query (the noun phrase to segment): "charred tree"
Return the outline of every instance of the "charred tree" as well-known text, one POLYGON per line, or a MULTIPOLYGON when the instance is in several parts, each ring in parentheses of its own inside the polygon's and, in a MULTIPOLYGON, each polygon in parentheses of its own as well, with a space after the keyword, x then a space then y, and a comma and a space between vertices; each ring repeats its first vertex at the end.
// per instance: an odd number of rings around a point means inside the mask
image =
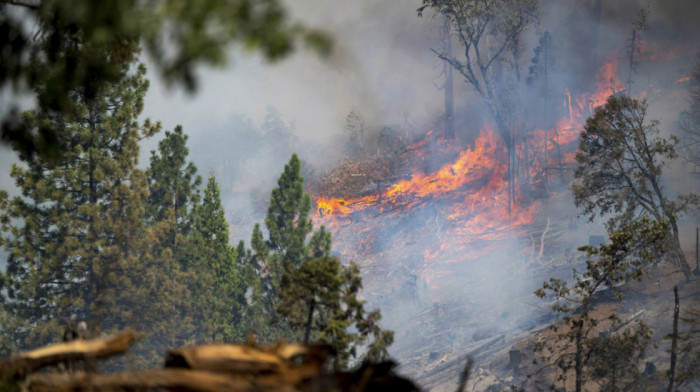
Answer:
POLYGON ((461 60, 443 51, 434 51, 439 58, 449 63, 480 95, 496 123, 498 132, 506 143, 509 187, 508 209, 509 213, 514 199, 516 175, 514 170, 517 157, 515 150, 515 130, 512 126, 518 122, 509 121, 509 116, 519 111, 518 87, 520 76, 519 66, 520 48, 520 36, 536 19, 537 4, 536 0, 493 0, 481 1, 469 0, 465 1, 451 0, 423 0, 422 6, 418 8, 418 15, 422 16, 426 9, 430 9, 449 18, 451 26, 464 50, 464 56, 461 60))
POLYGON ((671 337, 672 342, 671 349, 670 368, 668 372, 668 377, 669 381, 667 391, 672 392, 674 384, 675 378, 675 373, 676 363, 678 351, 678 330, 679 308, 679 303, 678 286, 674 286, 674 302, 673 325, 673 331, 671 337))
MULTIPOLYGON (((453 70, 448 61, 443 60, 443 72, 445 77, 445 81, 443 85, 445 112, 445 137, 450 140, 455 140, 454 117, 454 93, 453 70)), ((449 16, 443 16, 444 23, 441 32, 441 40, 444 51, 448 57, 452 57, 452 30, 449 16)))
POLYGON ((548 175, 549 155, 548 151, 549 147, 548 140, 552 136, 548 134, 549 128, 549 120, 548 116, 549 102, 549 73, 554 64, 554 60, 552 52, 552 41, 551 36, 547 30, 540 37, 538 46, 535 49, 535 54, 531 61, 532 63, 529 70, 529 75, 527 79, 527 83, 529 87, 537 88, 537 92, 542 94, 543 106, 544 146, 543 174, 545 186, 548 186, 548 175))
POLYGON ((626 94, 631 95, 633 79, 633 75, 636 71, 638 64, 637 60, 635 59, 635 55, 641 53, 640 41, 641 43, 641 34, 646 28, 646 23, 648 15, 648 11, 645 9, 641 9, 637 15, 635 22, 634 22, 627 48, 628 62, 628 79, 626 83, 626 94))

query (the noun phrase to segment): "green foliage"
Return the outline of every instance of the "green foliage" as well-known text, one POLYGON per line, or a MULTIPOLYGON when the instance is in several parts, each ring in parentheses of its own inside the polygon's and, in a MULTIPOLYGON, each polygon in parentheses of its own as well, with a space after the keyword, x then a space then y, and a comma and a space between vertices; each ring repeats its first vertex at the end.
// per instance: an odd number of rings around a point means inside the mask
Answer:
POLYGON ((181 303, 184 290, 178 270, 172 259, 153 252, 151 245, 157 238, 153 230, 145 225, 144 210, 149 184, 144 172, 135 168, 139 153, 137 141, 158 131, 158 125, 137 123, 148 84, 144 77, 146 67, 140 66, 135 74, 123 78, 119 83, 101 88, 94 99, 88 101, 81 91, 71 91, 74 111, 64 117, 38 112, 25 112, 24 119, 30 128, 42 126, 63 130, 59 135, 66 151, 53 166, 39 157, 13 166, 11 174, 22 195, 0 202, 4 248, 10 253, 0 296, 5 317, 13 319, 15 325, 4 325, 2 333, 21 350, 53 342, 60 338, 63 325, 68 319, 80 319, 100 323, 105 333, 133 326, 146 332, 148 345, 138 345, 133 359, 137 364, 154 363, 165 348, 175 343, 174 326, 187 330, 187 323, 179 319, 172 309, 181 303))
MULTIPOLYGON (((181 84, 191 90, 196 88, 195 68, 201 64, 221 66, 226 63, 228 47, 235 42, 248 49, 261 52, 267 60, 278 60, 289 54, 300 41, 323 55, 330 51, 330 39, 326 34, 297 23, 291 23, 279 0, 215 0, 188 2, 165 0, 142 2, 131 0, 88 1, 80 0, 41 0, 36 2, 12 1, 0 4, 0 35, 2 44, 0 74, 0 86, 12 86, 16 92, 36 91, 39 111, 58 115, 70 113, 73 109, 72 91, 80 91, 88 102, 98 97, 100 89, 121 79, 144 46, 165 81, 181 84)), ((61 128, 31 128, 21 121, 17 109, 3 120, 2 139, 11 144, 26 158, 37 152, 54 163, 62 150, 61 128)))
MULTIPOLYGON (((621 302, 622 295, 616 284, 629 280, 638 280, 647 274, 647 268, 656 261, 658 250, 663 248, 668 230, 668 222, 652 220, 645 216, 627 226, 610 233, 610 242, 597 247, 585 246, 578 249, 587 254, 586 271, 581 275, 574 269, 572 285, 562 279, 552 278, 535 291, 535 295, 543 299, 552 294, 555 300, 552 306, 553 311, 564 314, 564 326, 552 326, 558 333, 558 346, 546 343, 538 346, 537 350, 546 359, 556 364, 561 370, 559 380, 565 379, 567 372, 573 369, 576 373, 576 385, 579 392, 586 377, 585 368, 592 369, 594 378, 605 379, 619 374, 614 372, 626 370, 629 377, 632 368, 623 367, 618 363, 605 362, 625 355, 637 359, 641 358, 649 330, 645 325, 641 324, 636 332, 626 331, 621 335, 616 335, 603 339, 590 337, 591 333, 601 320, 592 316, 591 302, 595 294, 604 289, 611 290, 621 302), (610 373, 601 372, 601 367, 617 367, 610 373), (601 345, 608 345, 612 353, 601 349, 601 345)), ((605 317, 612 320, 613 326, 617 320, 615 313, 605 317)))
POLYGON ((637 331, 627 328, 623 332, 612 335, 595 337, 590 340, 590 352, 587 365, 590 369, 590 378, 598 383, 601 391, 609 392, 638 390, 640 378, 639 365, 645 356, 647 347, 652 331, 646 324, 640 322, 637 331))
POLYGON ((224 342, 243 341, 245 336, 242 326, 242 318, 246 301, 241 275, 237 263, 237 251, 229 244, 229 230, 220 196, 220 191, 214 176, 210 174, 201 204, 192 213, 192 228, 182 249, 184 268, 194 275, 190 283, 192 301, 187 313, 194 319, 196 335, 195 340, 199 342, 224 342))
POLYGON ((150 165, 147 172, 149 179, 149 195, 147 209, 149 223, 159 225, 162 232, 161 249, 169 248, 176 260, 185 268, 185 262, 178 254, 178 247, 184 240, 192 225, 192 218, 190 214, 200 199, 197 189, 200 185, 202 180, 198 174, 196 166, 191 162, 186 162, 189 151, 186 145, 188 137, 183 131, 181 126, 177 126, 173 132, 165 131, 165 138, 159 142, 158 151, 151 151, 150 165))
POLYGON ((336 369, 346 368, 351 358, 355 358, 363 348, 366 352, 366 358, 381 359, 387 356, 387 348, 393 341, 393 332, 381 330, 378 324, 381 318, 378 309, 368 313, 364 310, 364 302, 357 298, 362 283, 357 265, 344 266, 335 258, 330 258, 331 244, 331 234, 322 227, 307 239, 313 228, 312 220, 308 216, 311 209, 311 198, 304 190, 300 159, 294 154, 279 179, 277 188, 273 189, 265 223, 269 238, 265 239, 259 224, 254 227, 251 242, 252 251, 246 251, 242 243, 238 246, 238 264, 242 271, 250 299, 245 319, 249 328, 257 333, 261 341, 268 342, 283 338, 290 340, 322 342, 330 345, 337 353, 333 363, 336 369))
POLYGON ((347 369, 351 360, 357 356, 367 342, 368 337, 372 337, 372 341, 367 345, 365 358, 376 361, 384 359, 388 356, 387 347, 393 343, 393 331, 382 331, 378 324, 382 316, 377 309, 367 313, 364 309, 364 302, 356 299, 362 286, 358 265, 352 263, 348 266, 342 266, 337 258, 319 257, 305 260, 297 269, 289 266, 282 278, 278 311, 280 315, 284 316, 291 327, 303 329, 304 342, 316 341, 330 346, 336 354, 333 361, 333 367, 337 370, 347 369))
MULTIPOLYGON (((301 262, 305 254, 305 241, 313 226, 312 221, 308 216, 311 209, 311 199, 309 194, 305 192, 303 180, 301 173, 301 161, 294 153, 278 181, 278 187, 272 190, 269 206, 265 222, 266 227, 269 233, 269 238, 266 243, 270 251, 279 253, 284 261, 296 266, 301 262)), ((269 265, 270 273, 279 279, 281 272, 281 264, 275 266, 269 265)))
POLYGON ((596 108, 594 116, 588 119, 581 135, 576 159, 578 163, 573 189, 576 206, 582 209, 582 214, 592 220, 597 217, 608 218, 607 225, 609 232, 621 227, 628 226, 642 214, 648 214, 658 220, 668 220, 670 233, 667 250, 689 278, 690 268, 680 248, 677 220, 690 206, 699 204, 698 196, 693 194, 678 196, 674 201, 668 198, 661 184, 662 167, 668 160, 676 158, 675 147, 678 141, 674 136, 667 140, 658 136, 658 121, 647 123, 645 118, 647 107, 646 101, 640 101, 624 96, 619 97, 611 96, 605 105, 596 108))

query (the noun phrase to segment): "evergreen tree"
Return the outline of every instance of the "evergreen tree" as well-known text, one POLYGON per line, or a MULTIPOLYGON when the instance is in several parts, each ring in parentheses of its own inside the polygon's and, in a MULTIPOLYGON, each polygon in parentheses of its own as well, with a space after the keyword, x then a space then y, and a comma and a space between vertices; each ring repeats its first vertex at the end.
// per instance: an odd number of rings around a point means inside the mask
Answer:
POLYGON ((319 257, 305 260, 298 268, 288 268, 282 278, 280 296, 279 314, 285 317, 289 326, 303 330, 303 339, 304 343, 317 342, 329 345, 335 354, 333 364, 334 370, 345 370, 351 365, 350 361, 359 356, 361 351, 365 350, 364 358, 376 361, 388 357, 387 349, 393 342, 393 331, 382 330, 378 324, 381 319, 380 311, 376 309, 368 313, 364 309, 365 302, 357 299, 362 282, 357 264, 352 263, 348 266, 342 266, 337 258, 319 257))
POLYGON ((305 192, 301 170, 301 161, 294 153, 278 181, 278 187, 272 190, 265 223, 268 233, 268 240, 264 239, 260 225, 256 224, 253 230, 251 241, 252 252, 249 260, 243 262, 255 271, 255 279, 247 283, 253 294, 253 302, 249 315, 249 328, 258 332, 261 339, 273 341, 285 335, 285 325, 281 323, 276 314, 280 283, 287 263, 296 268, 305 257, 306 247, 306 238, 313 228, 312 221, 308 216, 311 210, 311 197, 305 192))
POLYGON ((197 167, 191 162, 186 162, 189 151, 186 145, 188 137, 183 131, 181 126, 177 126, 173 132, 165 132, 165 138, 159 142, 158 153, 151 151, 150 167, 148 171, 150 190, 148 208, 149 219, 152 224, 160 222, 163 231, 162 248, 169 248, 176 260, 184 267, 185 262, 178 257, 178 249, 190 229, 192 224, 190 214, 199 200, 197 188, 201 183, 201 178, 197 173, 197 167))
POLYGON ((312 205, 310 195, 304 191, 303 177, 301 175, 301 161, 294 153, 278 181, 278 187, 272 190, 265 223, 269 236, 266 242, 267 247, 276 257, 267 266, 270 277, 275 281, 271 283, 272 287, 278 287, 283 269, 283 263, 289 263, 296 267, 300 264, 305 255, 306 238, 313 228, 312 219, 308 217, 312 205))
POLYGON ((25 160, 22 165, 13 166, 11 174, 22 195, 1 202, 2 243, 10 254, 0 297, 6 312, 24 325, 9 332, 20 350, 59 340, 62 326, 68 319, 80 319, 100 324, 106 332, 135 326, 149 335, 134 351, 136 359, 151 360, 160 357, 165 346, 176 344, 174 329, 176 315, 172 311, 186 290, 179 282, 178 271, 171 258, 158 257, 150 250, 155 234, 144 223, 144 207, 148 192, 148 182, 145 173, 135 168, 139 152, 138 141, 155 133, 160 126, 149 122, 139 125, 137 119, 143 107, 143 98, 148 87, 143 65, 135 73, 101 90, 95 99, 90 100, 80 91, 73 91, 74 111, 64 117, 37 112, 25 112, 24 119, 28 127, 61 129, 62 142, 67 148, 56 165, 50 165, 41 158, 25 160))
POLYGON ((186 270, 192 272, 194 276, 191 282, 192 304, 190 313, 196 323, 196 340, 205 342, 242 341, 245 334, 241 327, 243 311, 247 304, 239 270, 237 264, 237 251, 229 243, 229 229, 221 201, 219 187, 213 174, 210 174, 202 202, 193 213, 193 227, 183 247, 184 266, 186 270))
POLYGON ((338 260, 330 257, 331 235, 322 227, 306 240, 313 228, 312 220, 308 216, 311 209, 311 198, 304 190, 300 159, 294 153, 278 181, 278 187, 272 191, 266 221, 269 237, 265 241, 260 225, 255 225, 251 242, 253 252, 247 252, 239 245, 239 265, 255 272, 246 279, 252 300, 248 312, 249 327, 257 332, 262 341, 273 341, 280 338, 305 342, 318 341, 331 345, 337 351, 334 366, 338 369, 346 367, 351 357, 355 357, 362 348, 366 349, 368 359, 380 359, 387 355, 386 349, 393 341, 393 332, 381 330, 378 324, 381 317, 379 311, 365 312, 363 301, 358 300, 357 296, 362 285, 358 267, 354 264, 342 266, 338 260), (367 342, 369 336, 373 337, 372 343, 367 342))

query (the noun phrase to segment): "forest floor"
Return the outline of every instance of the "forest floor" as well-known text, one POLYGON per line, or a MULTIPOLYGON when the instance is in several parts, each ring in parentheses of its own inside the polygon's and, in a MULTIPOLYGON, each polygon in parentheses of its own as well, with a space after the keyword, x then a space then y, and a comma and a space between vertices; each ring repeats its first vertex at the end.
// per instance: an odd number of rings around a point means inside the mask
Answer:
MULTIPOLYGON (((555 366, 546 367, 534 351, 536 343, 544 341, 553 342, 556 334, 548 327, 558 321, 549 317, 535 316, 535 321, 526 329, 514 334, 502 334, 474 336, 469 344, 463 346, 447 345, 441 350, 417 350, 412 358, 401 365, 401 372, 410 376, 426 390, 435 391, 456 391, 460 373, 471 355, 475 360, 466 391, 495 391, 508 390, 512 385, 523 388, 527 391, 547 390, 555 378, 555 366)), ((640 365, 640 371, 644 371, 647 363, 652 364, 656 371, 644 377, 646 390, 653 391, 664 389, 667 382, 666 374, 670 361, 670 341, 663 338, 672 331, 674 299, 673 287, 678 284, 681 310, 685 307, 700 304, 700 277, 696 276, 688 282, 673 265, 663 264, 652 269, 650 278, 620 286, 624 299, 620 303, 609 289, 599 293, 595 299, 593 317, 603 319, 615 311, 624 324, 619 330, 634 326, 636 321, 642 320, 654 330, 644 359, 640 365)), ((572 371, 565 381, 553 384, 560 390, 573 390, 574 376, 572 371)), ((610 322, 601 322, 595 332, 605 332, 610 330, 610 322)), ((587 391, 595 392, 600 388, 592 383, 584 385, 587 391)), ((443 309, 448 314, 451 309, 443 309)))

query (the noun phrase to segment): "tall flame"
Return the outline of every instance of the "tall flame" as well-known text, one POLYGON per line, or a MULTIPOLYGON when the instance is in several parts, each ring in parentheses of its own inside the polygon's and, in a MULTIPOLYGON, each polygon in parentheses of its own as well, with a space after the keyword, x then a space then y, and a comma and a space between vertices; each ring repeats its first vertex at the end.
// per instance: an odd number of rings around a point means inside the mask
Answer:
MULTIPOLYGON (((508 189, 519 189, 519 184, 509 184, 506 146, 501 137, 489 126, 484 126, 470 148, 460 152, 455 159, 431 173, 414 170, 408 178, 400 180, 378 193, 351 199, 315 197, 317 208, 315 221, 328 227, 335 234, 343 234, 346 240, 338 249, 347 257, 359 258, 380 252, 387 246, 403 246, 398 243, 426 243, 422 251, 423 266, 418 273, 431 287, 439 276, 450 276, 450 264, 475 257, 485 251, 484 242, 497 246, 499 240, 512 235, 513 231, 531 224, 542 201, 526 202, 517 198, 508 206, 508 189), (375 220, 395 216, 398 222, 408 212, 429 205, 434 210, 435 230, 429 241, 410 231, 404 231, 397 237, 390 233, 389 240, 383 238, 383 230, 375 220), (393 245, 385 241, 400 241, 393 245)), ((617 74, 619 59, 615 57, 606 61, 598 71, 595 93, 575 96, 566 88, 564 102, 559 111, 562 115, 545 134, 544 129, 532 130, 527 139, 516 143, 516 152, 521 162, 527 162, 529 179, 518 179, 525 184, 543 180, 543 174, 555 167, 561 170, 574 160, 576 142, 586 117, 590 116, 596 107, 605 103, 608 96, 624 90, 624 86, 617 74)), ((431 143, 424 139, 406 149, 407 159, 422 157, 431 144, 445 151, 452 147, 441 139, 431 143)))

